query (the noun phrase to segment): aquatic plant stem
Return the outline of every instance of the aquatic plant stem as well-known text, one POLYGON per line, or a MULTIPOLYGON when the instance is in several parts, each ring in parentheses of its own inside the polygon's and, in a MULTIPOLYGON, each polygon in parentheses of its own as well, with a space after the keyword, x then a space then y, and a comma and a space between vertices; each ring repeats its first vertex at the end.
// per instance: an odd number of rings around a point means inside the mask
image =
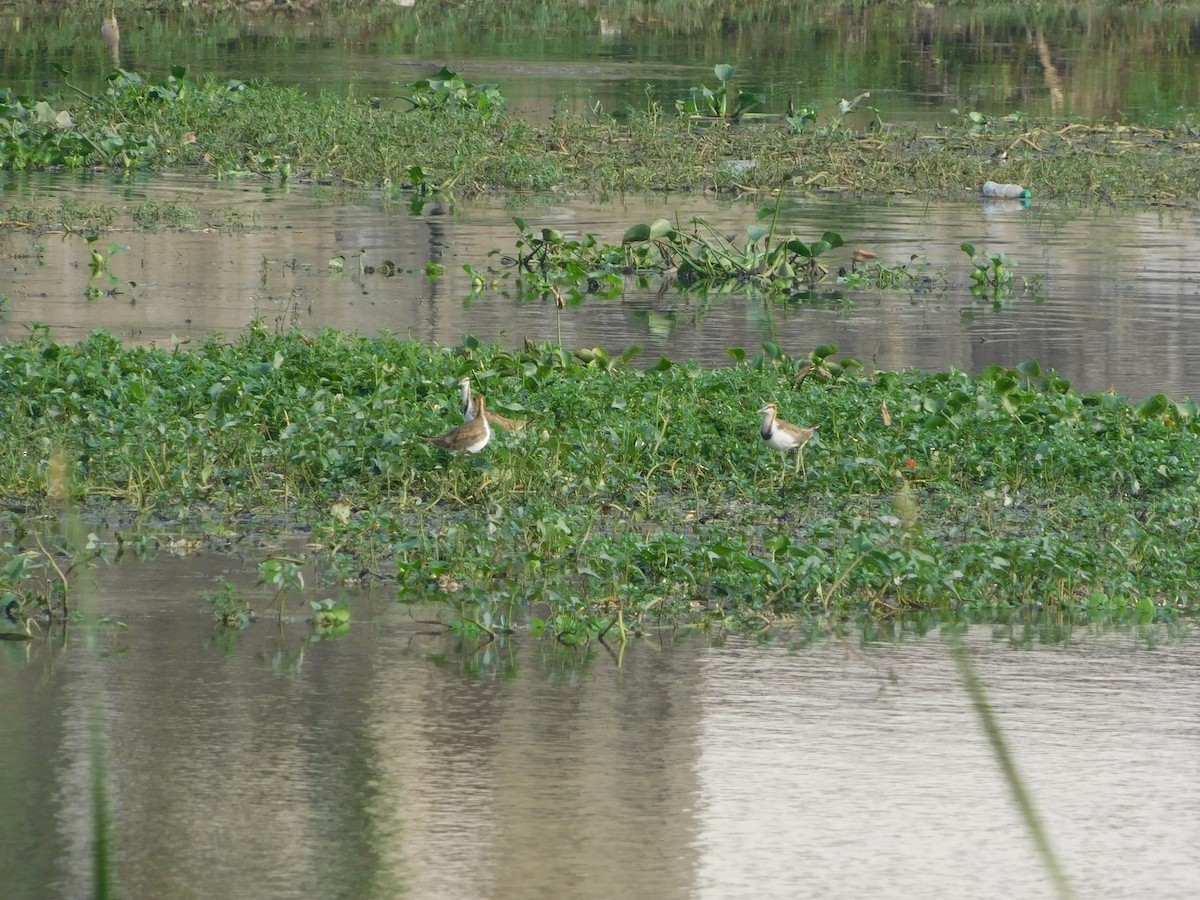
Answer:
POLYGON ((958 635, 952 635, 951 650, 964 686, 977 713, 986 736, 1027 828, 1036 845, 1039 854, 1060 898, 1071 900, 1075 894, 1060 864, 1028 792, 1016 768, 1015 761, 1006 743, 1001 728, 987 699, 985 689, 975 667, 969 650, 958 635))
POLYGON ((66 576, 51 553, 48 552, 42 542, 40 536, 35 533, 33 536, 41 553, 48 561, 59 577, 63 593, 63 613, 64 617, 68 615, 69 611, 69 583, 66 576))

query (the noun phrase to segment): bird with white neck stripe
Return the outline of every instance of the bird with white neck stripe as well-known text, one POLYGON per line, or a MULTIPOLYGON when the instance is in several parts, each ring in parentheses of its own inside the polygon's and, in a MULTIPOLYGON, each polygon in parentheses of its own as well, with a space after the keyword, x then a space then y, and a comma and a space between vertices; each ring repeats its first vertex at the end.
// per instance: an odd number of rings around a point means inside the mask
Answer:
MULTIPOLYGON (((472 395, 470 377, 464 376, 459 380, 460 394, 460 402, 462 406, 465 420, 469 422, 475 417, 473 397, 478 398, 479 394, 472 395)), ((525 422, 521 420, 512 420, 488 410, 484 413, 491 425, 497 426, 507 431, 515 431, 524 427, 525 422)))
POLYGON ((757 411, 764 417, 759 431, 760 436, 767 446, 780 451, 784 454, 793 449, 797 449, 796 471, 804 472, 803 457, 804 446, 811 440, 816 431, 816 426, 808 427, 800 427, 777 417, 777 405, 771 401, 757 411))

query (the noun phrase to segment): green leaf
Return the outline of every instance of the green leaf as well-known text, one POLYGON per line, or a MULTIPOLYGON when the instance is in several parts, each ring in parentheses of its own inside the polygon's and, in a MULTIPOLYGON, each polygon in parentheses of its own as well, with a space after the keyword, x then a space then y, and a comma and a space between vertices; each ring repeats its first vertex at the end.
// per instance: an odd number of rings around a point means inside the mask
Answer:
POLYGON ((1018 381, 1010 375, 1006 374, 996 378, 993 384, 994 389, 1002 396, 1008 396, 1017 390, 1020 386, 1018 381))
POLYGON ((1162 416, 1171 405, 1169 400, 1164 394, 1160 393, 1147 398, 1137 405, 1135 409, 1135 413, 1139 419, 1155 418, 1162 416))
POLYGON ((819 346, 812 351, 810 355, 813 361, 822 361, 838 352, 838 345, 834 343, 830 343, 819 346))
POLYGON ((675 231, 673 223, 669 220, 665 218, 659 218, 650 224, 650 236, 652 240, 655 240, 672 235, 675 231))
POLYGON ((646 242, 650 240, 652 231, 650 226, 643 224, 639 224, 629 227, 622 238, 622 244, 646 242))
POLYGON ((764 96, 751 91, 742 90, 738 94, 735 105, 737 111, 742 112, 747 110, 764 102, 764 96))
POLYGON ((775 581, 781 580, 780 571, 776 564, 766 559, 746 553, 738 553, 734 558, 737 562, 741 563, 743 568, 747 570, 753 570, 769 572, 775 581))
POLYGON ((1195 400, 1187 399, 1175 402, 1174 406, 1176 414, 1180 421, 1188 421, 1195 418, 1200 407, 1195 400))
POLYGON ((719 64, 714 67, 714 73, 719 81, 723 83, 727 82, 732 79, 736 71, 736 67, 728 64, 719 64))

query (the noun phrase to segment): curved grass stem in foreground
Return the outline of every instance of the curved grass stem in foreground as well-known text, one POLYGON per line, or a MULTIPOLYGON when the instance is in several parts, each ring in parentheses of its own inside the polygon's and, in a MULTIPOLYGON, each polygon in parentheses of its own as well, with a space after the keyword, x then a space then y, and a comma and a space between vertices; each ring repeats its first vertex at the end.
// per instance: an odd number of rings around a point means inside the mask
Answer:
POLYGON ((970 651, 959 635, 951 632, 951 650, 964 686, 979 718, 981 726, 1028 832, 1033 840, 1044 867, 1049 875, 1061 900, 1073 900, 1075 893, 1059 860, 1025 783, 1017 769, 1015 758, 1009 748, 998 720, 987 697, 987 691, 975 668, 970 651))

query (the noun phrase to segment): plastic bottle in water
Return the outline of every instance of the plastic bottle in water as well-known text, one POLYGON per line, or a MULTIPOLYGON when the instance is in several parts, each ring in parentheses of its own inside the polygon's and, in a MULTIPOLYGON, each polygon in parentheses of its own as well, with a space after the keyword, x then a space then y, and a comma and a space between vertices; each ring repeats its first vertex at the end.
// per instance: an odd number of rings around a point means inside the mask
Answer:
POLYGON ((993 198, 1018 199, 1026 199, 1031 197, 1031 192, 1018 184, 1006 183, 998 183, 991 181, 986 181, 983 186, 982 193, 984 197, 993 198))

